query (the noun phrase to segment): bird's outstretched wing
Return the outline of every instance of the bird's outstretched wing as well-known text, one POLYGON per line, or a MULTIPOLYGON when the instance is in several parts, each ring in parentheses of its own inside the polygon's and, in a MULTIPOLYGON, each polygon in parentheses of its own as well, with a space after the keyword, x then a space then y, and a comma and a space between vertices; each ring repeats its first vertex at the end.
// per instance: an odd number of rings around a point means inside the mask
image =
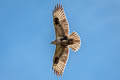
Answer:
POLYGON ((53 60, 53 64, 52 69, 53 69, 55 74, 58 76, 60 76, 61 74, 61 77, 63 73, 68 59, 69 55, 69 51, 68 47, 63 47, 59 45, 56 45, 56 49, 53 60))
POLYGON ((57 4, 54 9, 53 12, 53 18, 54 26, 56 35, 56 39, 58 37, 68 36, 69 32, 69 25, 66 17, 64 11, 62 7, 62 5, 58 4, 57 4))

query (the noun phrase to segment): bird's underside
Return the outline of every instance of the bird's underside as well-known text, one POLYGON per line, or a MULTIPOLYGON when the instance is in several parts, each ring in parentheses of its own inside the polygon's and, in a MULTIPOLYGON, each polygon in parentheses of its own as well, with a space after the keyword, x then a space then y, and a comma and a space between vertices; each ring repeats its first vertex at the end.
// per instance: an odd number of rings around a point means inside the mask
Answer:
POLYGON ((52 69, 53 69, 55 74, 59 76, 63 74, 65 68, 69 55, 69 48, 72 48, 73 51, 77 51, 80 47, 80 39, 79 35, 75 32, 71 32, 73 33, 69 35, 69 27, 68 22, 63 9, 62 7, 63 6, 59 4, 58 6, 58 3, 55 7, 54 11, 53 12, 53 19, 54 25, 56 36, 56 40, 51 42, 53 43, 52 44, 56 45, 56 48, 55 53, 53 59, 53 64, 52 69))

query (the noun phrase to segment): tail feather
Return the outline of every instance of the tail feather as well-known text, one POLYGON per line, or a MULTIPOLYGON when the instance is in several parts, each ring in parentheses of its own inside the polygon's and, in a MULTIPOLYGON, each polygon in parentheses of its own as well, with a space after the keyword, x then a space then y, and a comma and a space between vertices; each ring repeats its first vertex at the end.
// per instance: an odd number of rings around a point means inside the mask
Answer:
POLYGON ((81 42, 80 37, 76 32, 72 32, 72 34, 68 37, 73 39, 73 44, 68 46, 71 48, 72 48, 72 50, 76 52, 76 50, 77 52, 80 47, 81 42))

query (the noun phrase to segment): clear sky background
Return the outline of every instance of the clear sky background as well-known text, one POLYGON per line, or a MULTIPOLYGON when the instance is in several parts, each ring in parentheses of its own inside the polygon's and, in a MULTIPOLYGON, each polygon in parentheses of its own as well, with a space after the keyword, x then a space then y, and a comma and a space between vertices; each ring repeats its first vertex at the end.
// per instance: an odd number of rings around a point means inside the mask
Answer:
POLYGON ((63 5, 70 27, 70 33, 74 31, 78 32, 81 38, 82 42, 81 49, 75 53, 70 49, 70 56, 63 75, 63 80, 120 80, 120 0, 60 0, 5 0, 0 0, 0 80, 61 80, 52 72, 52 62, 55 49, 55 46, 50 44, 51 41, 55 39, 55 35, 52 18, 52 11, 57 3, 61 3, 63 5))

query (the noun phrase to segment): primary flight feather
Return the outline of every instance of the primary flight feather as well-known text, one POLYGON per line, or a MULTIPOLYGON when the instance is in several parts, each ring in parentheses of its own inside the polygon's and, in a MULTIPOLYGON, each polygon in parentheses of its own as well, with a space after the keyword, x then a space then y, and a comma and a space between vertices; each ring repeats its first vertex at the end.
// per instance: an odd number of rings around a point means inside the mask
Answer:
POLYGON ((69 48, 72 48, 73 51, 77 51, 80 47, 81 42, 80 40, 80 36, 75 32, 71 32, 73 33, 69 35, 69 25, 62 6, 63 5, 57 4, 54 9, 53 12, 53 19, 55 31, 56 36, 56 40, 55 40, 50 43, 56 45, 56 48, 55 53, 53 59, 53 64, 52 69, 53 69, 55 74, 59 76, 63 74, 65 68, 69 55, 69 48))

